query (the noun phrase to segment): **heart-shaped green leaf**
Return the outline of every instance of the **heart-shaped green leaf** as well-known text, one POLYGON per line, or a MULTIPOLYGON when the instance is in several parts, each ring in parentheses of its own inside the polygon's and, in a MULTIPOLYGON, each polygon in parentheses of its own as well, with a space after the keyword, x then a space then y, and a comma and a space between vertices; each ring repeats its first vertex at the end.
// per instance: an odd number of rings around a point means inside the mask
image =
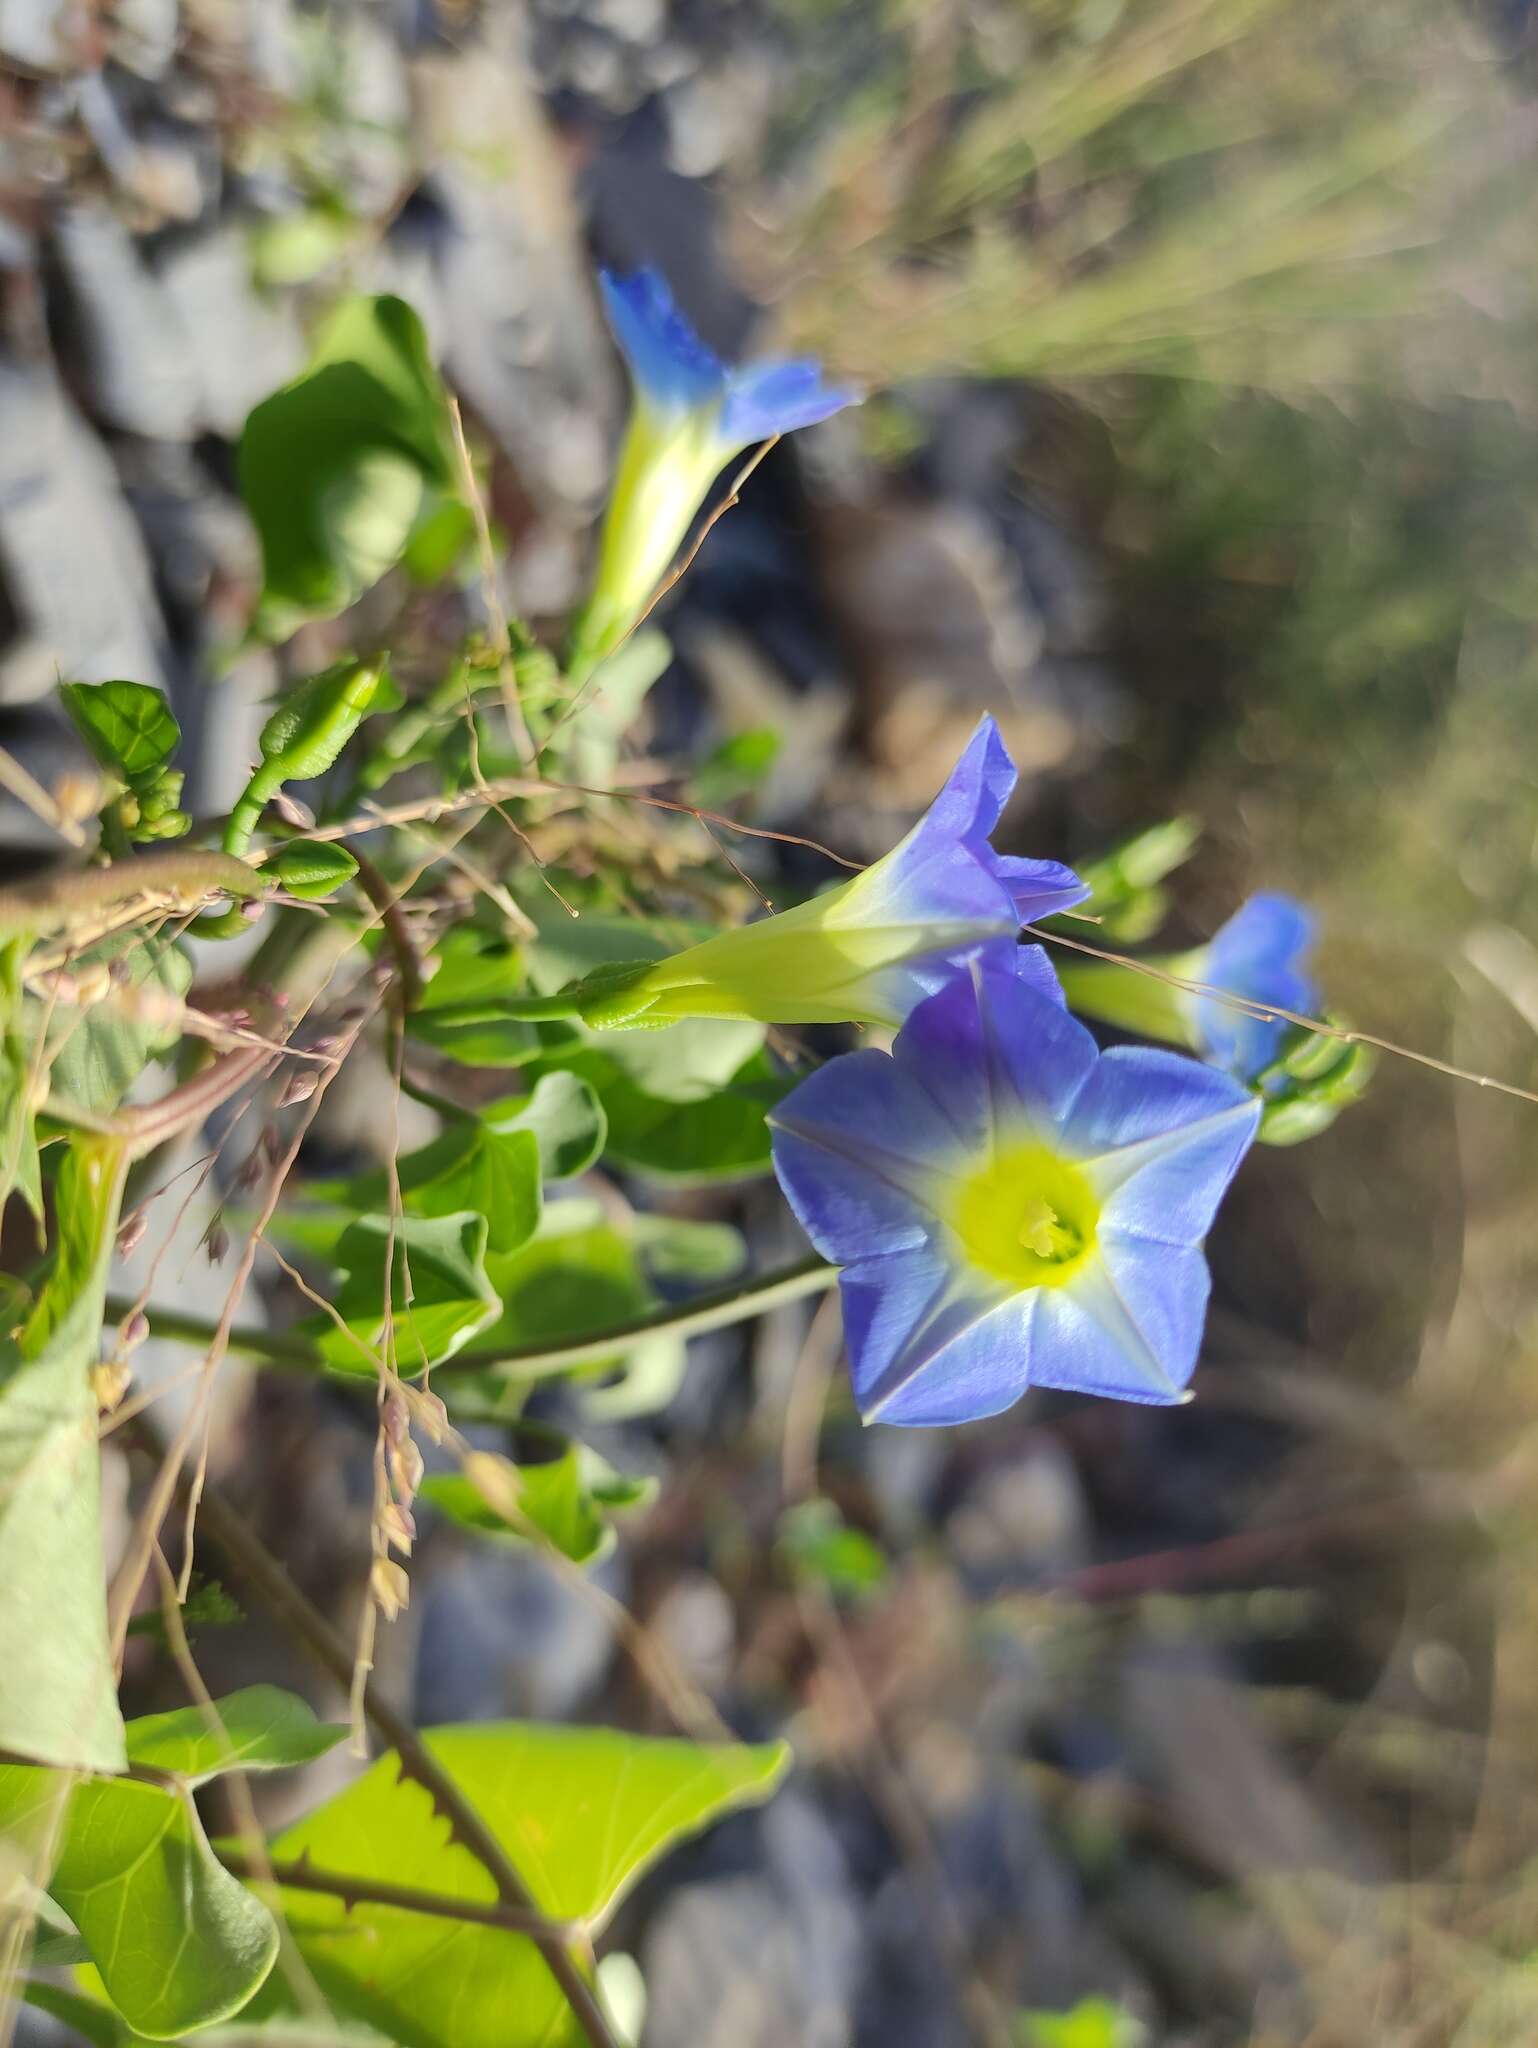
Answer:
POLYGON ((133 680, 98 683, 65 683, 58 689, 63 706, 98 764, 140 795, 152 791, 180 742, 180 729, 163 692, 133 680))
POLYGON ((238 452, 241 488, 261 540, 265 577, 259 624, 270 637, 288 633, 306 618, 331 616, 350 605, 399 560, 431 489, 450 486, 454 471, 446 398, 418 318, 401 299, 385 296, 344 300, 328 321, 307 371, 251 412, 238 452))
MULTIPOLYGON (((784 1745, 706 1749, 686 1742, 649 1740, 606 1730, 505 1723, 434 1731, 427 1739, 436 1757, 462 1788, 522 1874, 540 1910, 597 1931, 635 1879, 673 1844, 732 1809, 769 1797, 789 1761, 784 1745)), ((293 1890, 282 1895, 285 1912, 302 1954, 327 1994, 408 2048, 580 2048, 584 2038, 535 1946, 523 1935, 293 1890)), ((488 1875, 458 1844, 422 1789, 385 1756, 354 1784, 272 1842, 275 1861, 307 1858, 315 1870, 399 1882, 403 1871, 424 1891, 491 1904, 496 1896, 488 1875)))
POLYGON ((335 1302, 336 1316, 317 1316, 302 1326, 330 1367, 347 1372, 372 1372, 371 1355, 377 1355, 386 1335, 386 1267, 391 1266, 389 1293, 394 1354, 399 1371, 411 1375, 446 1358, 495 1319, 501 1305, 486 1266, 487 1223, 480 1214, 456 1213, 434 1218, 366 1216, 351 1224, 338 1239, 336 1255, 344 1277, 335 1302))
POLYGON ((264 1980, 278 1951, 277 1930, 266 1907, 217 1862, 189 1800, 171 1791, 132 1780, 89 1778, 74 1784, 54 1770, 0 1765, 0 1829, 24 1841, 47 1840, 58 1800, 67 1801, 49 1893, 74 1921, 115 2005, 131 2028, 153 2039, 171 2039, 239 2012, 264 1980))

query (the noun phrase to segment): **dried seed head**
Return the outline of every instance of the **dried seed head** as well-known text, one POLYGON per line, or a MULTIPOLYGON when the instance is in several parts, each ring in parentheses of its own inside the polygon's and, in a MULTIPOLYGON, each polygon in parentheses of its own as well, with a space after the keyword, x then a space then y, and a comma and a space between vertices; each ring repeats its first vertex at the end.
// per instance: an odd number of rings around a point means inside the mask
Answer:
POLYGON ((75 976, 75 1001, 83 1008, 99 1003, 108 995, 112 987, 110 966, 104 962, 95 962, 77 969, 75 976))
POLYGON ((204 1240, 209 1265, 221 1265, 228 1253, 230 1245, 229 1233, 222 1222, 216 1220, 208 1228, 204 1240))
POLYGON ((423 1475, 424 1464, 420 1451, 408 1435, 398 1444, 391 1444, 388 1455, 389 1470, 393 1488, 398 1498, 407 1503, 414 1498, 423 1475))
POLYGON ((121 1224, 117 1233, 116 1246, 119 1256, 126 1258, 136 1249, 146 1235, 148 1224, 148 1211, 142 1208, 132 1212, 121 1224))
POLYGON ((61 817, 72 823, 83 823, 101 808, 104 792, 102 779, 93 773, 69 771, 59 777, 53 787, 53 798, 61 817))
POLYGON ((381 1557, 375 1559, 371 1567, 369 1585, 372 1598, 387 1620, 394 1621, 409 1603, 409 1580, 403 1568, 392 1559, 381 1557))
POLYGON ((405 1555, 410 1555, 416 1534, 416 1525, 409 1509, 390 1501, 380 1511, 379 1520, 381 1530, 387 1542, 405 1555))
POLYGON ((410 1397, 414 1422, 423 1429, 434 1443, 441 1444, 446 1441, 451 1427, 447 1409, 440 1396, 428 1390, 411 1389, 410 1397))
POLYGON ((331 1059, 340 1051, 342 1042, 340 1035, 336 1033, 327 1033, 313 1040, 306 1051, 319 1058, 331 1059))
POLYGON ((136 1349, 150 1337, 150 1324, 147 1316, 143 1310, 136 1310, 127 1317, 120 1326, 117 1335, 116 1352, 125 1355, 136 1349))
POLYGON ((409 1410, 403 1393, 397 1389, 389 1394, 383 1404, 381 1412, 381 1422, 388 1443, 397 1445, 408 1438, 410 1425, 409 1410))
POLYGON ((259 1145, 248 1153, 234 1179, 234 1186, 237 1192, 249 1191, 263 1179, 266 1169, 262 1150, 259 1145))
POLYGON ((99 1411, 110 1415, 119 1407, 132 1379, 131 1370, 126 1361, 118 1356, 96 1364, 91 1373, 91 1388, 99 1411))
POLYGON ((271 801, 279 815, 289 824, 300 830, 307 831, 315 825, 315 814, 286 790, 280 788, 271 801))
POLYGON ((275 1166, 282 1162, 287 1150, 287 1141, 281 1131, 274 1124, 268 1123, 262 1130, 260 1142, 262 1150, 269 1162, 275 1166))
POLYGON ((277 1106, 280 1110, 295 1106, 308 1100, 315 1092, 319 1082, 319 1075, 312 1067, 298 1068, 289 1076, 278 1097, 277 1106))

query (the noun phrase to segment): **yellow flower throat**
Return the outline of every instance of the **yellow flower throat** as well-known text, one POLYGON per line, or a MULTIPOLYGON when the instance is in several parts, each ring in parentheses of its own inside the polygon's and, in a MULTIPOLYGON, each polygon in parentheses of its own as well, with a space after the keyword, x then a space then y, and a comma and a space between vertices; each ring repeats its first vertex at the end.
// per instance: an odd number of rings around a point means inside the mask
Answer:
POLYGON ((1094 1252, 1100 1204, 1084 1172, 1038 1143, 1027 1142, 1000 1151, 989 1165, 964 1179, 955 1198, 950 1224, 968 1259, 980 1269, 1018 1289, 1064 1286, 1094 1252))

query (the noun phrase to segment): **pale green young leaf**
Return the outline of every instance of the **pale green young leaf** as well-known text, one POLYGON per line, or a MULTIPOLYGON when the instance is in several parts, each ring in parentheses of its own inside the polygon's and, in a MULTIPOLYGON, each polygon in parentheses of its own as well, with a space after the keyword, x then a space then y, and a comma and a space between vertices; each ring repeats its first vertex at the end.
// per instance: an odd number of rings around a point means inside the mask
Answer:
POLYGON ((251 412, 238 450, 241 488, 261 540, 265 573, 259 624, 271 636, 287 633, 306 618, 331 616, 349 606, 399 560, 430 491, 451 485, 454 467, 446 399, 419 319, 402 300, 386 296, 347 299, 332 313, 306 371, 251 412))
POLYGON ((579 1566, 597 1562, 613 1548, 614 1533, 604 1515, 643 1505, 656 1495, 655 1480, 619 1473, 586 1445, 556 1442, 555 1454, 530 1463, 476 1451, 467 1456, 461 1473, 429 1477, 421 1492, 459 1526, 512 1542, 547 1542, 579 1566))
POLYGON ((300 1327, 313 1339, 326 1363, 341 1371, 370 1373, 385 1336, 386 1264, 390 1261, 393 1347, 399 1371, 411 1375, 450 1356, 497 1317, 501 1305, 486 1264, 487 1223, 479 1214, 455 1213, 438 1218, 406 1217, 364 1216, 349 1226, 338 1239, 336 1255, 344 1276, 334 1304, 343 1327, 330 1315, 317 1315, 300 1327))
POLYGON ((69 1787, 57 1772, 19 1765, 0 1766, 0 1829, 23 1840, 36 1837, 63 1789, 68 1802, 48 1891, 76 1924, 112 2001, 130 2028, 152 2039, 171 2039, 240 2011, 264 1980, 277 1954, 277 1930, 268 1909, 217 1862, 189 1800, 163 1788, 126 1779, 87 1778, 69 1787))
POLYGON ((326 1753, 348 1735, 345 1725, 321 1723, 305 1700, 274 1686, 259 1683, 215 1702, 224 1734, 215 1733, 201 1707, 191 1707, 135 1718, 125 1727, 129 1764, 172 1773, 197 1786, 230 1770, 267 1771, 298 1766, 326 1753))
POLYGON ((511 1348, 546 1342, 556 1344, 641 1314, 655 1303, 632 1246, 603 1216, 596 1203, 573 1199, 547 1205, 538 1231, 530 1242, 512 1255, 490 1257, 486 1270, 503 1305, 499 1318, 478 1337, 477 1350, 489 1350, 502 1343, 511 1348))
POLYGON ((7 1566, 0 1578, 0 1749, 49 1763, 109 1771, 123 1769, 126 1759, 108 1636, 102 1553, 97 1405, 89 1376, 98 1359, 105 1289, 125 1170, 121 1151, 109 1141, 80 1135, 72 1139, 58 1171, 53 1267, 19 1336, 0 1343, 0 1549, 7 1566))
MULTIPOLYGON (((784 1745, 707 1749, 684 1742, 650 1740, 606 1730, 504 1723, 434 1731, 427 1742, 518 1867, 541 1911, 599 1930, 637 1877, 676 1842, 732 1810, 770 1797, 789 1760, 784 1745)), ((286 1892, 283 1906, 303 1957, 328 1995, 408 2048, 581 2048, 583 2035, 537 1950, 526 1937, 308 1893, 286 1892)), ((398 1881, 403 1870, 422 1888, 487 1903, 495 1899, 491 1881, 466 1850, 454 1843, 426 1793, 385 1756, 353 1785, 273 1841, 275 1859, 309 1858, 315 1869, 398 1881)))
POLYGON ((181 737, 178 723, 163 692, 139 682, 119 680, 100 683, 66 683, 59 686, 59 696, 69 717, 98 764, 137 793, 150 792, 173 757, 181 737))
MULTIPOLYGON (((163 1018, 128 1013, 110 998, 83 1009, 62 1003, 55 1004, 48 1018, 48 1068, 51 1091, 63 1101, 100 1114, 117 1108, 148 1062, 176 1044, 180 1033, 163 1018)), ((86 965, 107 962, 123 975, 128 989, 158 990, 173 1004, 184 996, 193 975, 187 955, 171 935, 136 932, 106 939, 82 952, 72 970, 77 973, 86 965)), ((24 1023, 33 1032, 42 1024, 44 1007, 34 1000, 27 1005, 24 1023)))

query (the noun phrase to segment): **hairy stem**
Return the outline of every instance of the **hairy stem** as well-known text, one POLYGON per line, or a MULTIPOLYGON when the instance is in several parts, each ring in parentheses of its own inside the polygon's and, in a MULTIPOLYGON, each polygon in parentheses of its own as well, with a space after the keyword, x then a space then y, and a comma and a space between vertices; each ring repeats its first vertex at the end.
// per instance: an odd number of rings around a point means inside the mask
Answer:
POLYGON ((553 1919, 533 1909, 509 1904, 485 1904, 460 1897, 320 1869, 308 1860, 276 1862, 220 1845, 217 1852, 226 1868, 239 1878, 258 1884, 271 1884, 337 1898, 349 1908, 364 1903, 384 1905, 429 1916, 485 1926, 565 1944, 586 1937, 583 1923, 553 1919))
POLYGON ((243 899, 262 895, 267 885, 248 863, 218 851, 177 848, 142 854, 104 867, 65 869, 0 889, 0 933, 22 931, 41 938, 72 929, 96 914, 139 903, 148 908, 188 909, 205 897, 223 894, 243 899))

